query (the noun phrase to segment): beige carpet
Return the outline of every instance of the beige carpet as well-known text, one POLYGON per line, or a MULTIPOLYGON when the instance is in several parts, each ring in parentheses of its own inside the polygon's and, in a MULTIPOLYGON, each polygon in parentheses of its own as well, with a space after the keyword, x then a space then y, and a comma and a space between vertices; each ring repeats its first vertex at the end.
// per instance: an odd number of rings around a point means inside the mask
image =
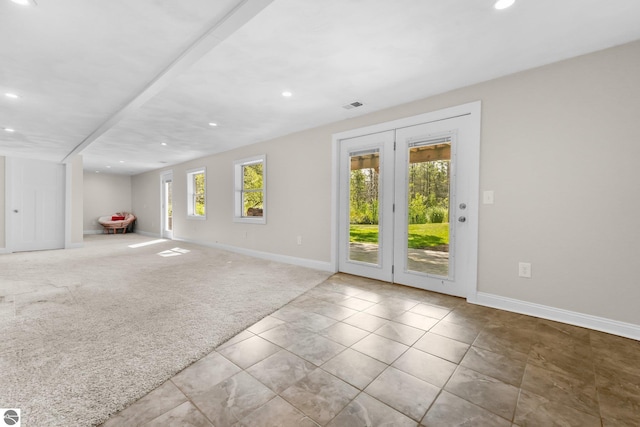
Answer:
POLYGON ((154 240, 133 234, 86 236, 84 248, 80 249, 0 255, 0 407, 22 409, 23 426, 87 426, 97 424, 154 388, 235 334, 327 278, 328 273, 253 258, 201 246, 169 241, 133 248, 129 246, 154 240))

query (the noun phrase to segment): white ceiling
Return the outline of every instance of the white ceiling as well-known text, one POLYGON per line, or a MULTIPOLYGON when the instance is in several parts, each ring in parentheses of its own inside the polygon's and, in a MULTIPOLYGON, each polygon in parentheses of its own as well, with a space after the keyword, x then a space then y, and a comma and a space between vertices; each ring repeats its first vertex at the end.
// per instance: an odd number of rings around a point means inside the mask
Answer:
POLYGON ((492 7, 494 0, 188 0, 112 0, 99 2, 82 0, 37 0, 37 7, 20 6, 8 0, 0 0, 0 128, 16 129, 11 133, 0 130, 0 155, 28 157, 57 161, 81 152, 86 170, 114 173, 135 174, 385 108, 556 61, 640 39, 640 0, 517 0, 515 6, 499 12, 492 7), (365 104, 349 111, 341 107, 356 100, 365 104), (18 100, 4 97, 5 91, 20 95, 18 100), (290 99, 280 96, 285 89, 294 92, 290 99))

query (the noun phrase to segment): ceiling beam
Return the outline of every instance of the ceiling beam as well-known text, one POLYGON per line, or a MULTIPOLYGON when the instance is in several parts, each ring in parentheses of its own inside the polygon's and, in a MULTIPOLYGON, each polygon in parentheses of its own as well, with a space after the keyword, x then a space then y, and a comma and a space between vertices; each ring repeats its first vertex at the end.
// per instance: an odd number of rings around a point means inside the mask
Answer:
POLYGON ((122 107, 110 116, 71 151, 63 158, 62 163, 68 163, 102 135, 113 127, 121 120, 136 110, 166 87, 171 81, 184 72, 197 61, 267 7, 274 0, 242 0, 221 19, 212 26, 147 84, 122 107))

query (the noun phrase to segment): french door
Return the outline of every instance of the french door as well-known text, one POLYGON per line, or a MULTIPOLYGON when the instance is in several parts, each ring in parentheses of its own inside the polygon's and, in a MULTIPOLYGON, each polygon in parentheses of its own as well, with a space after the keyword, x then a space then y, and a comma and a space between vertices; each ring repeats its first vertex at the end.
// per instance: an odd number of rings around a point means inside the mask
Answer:
POLYGON ((339 271, 458 296, 467 297, 475 287, 477 260, 477 224, 479 119, 470 114, 455 116, 349 138, 340 139, 339 182, 339 271))

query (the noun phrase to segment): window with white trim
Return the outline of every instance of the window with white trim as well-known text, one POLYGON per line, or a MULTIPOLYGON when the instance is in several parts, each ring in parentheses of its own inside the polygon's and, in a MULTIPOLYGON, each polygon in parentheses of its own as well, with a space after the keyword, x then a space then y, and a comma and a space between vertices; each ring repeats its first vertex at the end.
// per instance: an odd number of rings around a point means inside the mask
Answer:
POLYGON ((234 190, 235 188, 234 219, 237 222, 266 223, 266 155, 261 155, 234 162, 234 190))
POLYGON ((206 219, 206 172, 205 168, 200 168, 187 171, 187 191, 188 199, 187 203, 188 209, 188 218, 199 219, 206 219))

